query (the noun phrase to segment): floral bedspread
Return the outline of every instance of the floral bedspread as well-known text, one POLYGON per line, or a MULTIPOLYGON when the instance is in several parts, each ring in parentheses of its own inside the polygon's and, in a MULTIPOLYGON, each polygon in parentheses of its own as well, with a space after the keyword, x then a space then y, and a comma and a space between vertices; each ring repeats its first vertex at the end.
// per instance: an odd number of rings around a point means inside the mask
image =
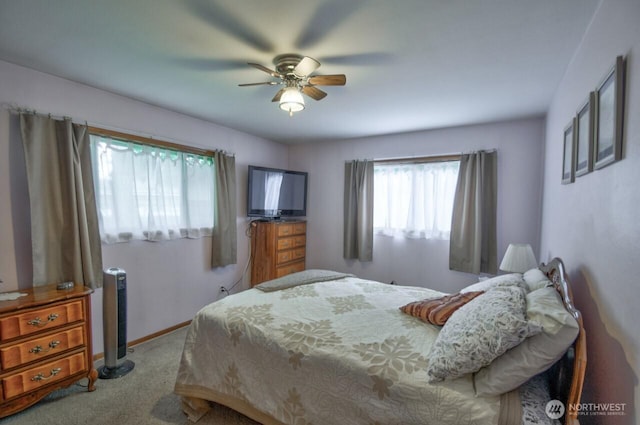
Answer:
MULTIPOLYGON (((195 317, 188 332, 174 390, 186 401, 205 399, 222 403, 264 423, 306 425, 345 424, 426 425, 478 425, 499 423, 500 397, 479 398, 475 396, 470 376, 435 384, 428 384, 426 370, 429 348, 438 334, 439 327, 424 323, 399 311, 399 307, 411 301, 443 295, 438 292, 422 288, 397 286, 348 277, 339 280, 310 284, 268 293, 253 289, 225 298, 202 309, 195 317)), ((190 416, 195 419, 204 412, 190 416)))

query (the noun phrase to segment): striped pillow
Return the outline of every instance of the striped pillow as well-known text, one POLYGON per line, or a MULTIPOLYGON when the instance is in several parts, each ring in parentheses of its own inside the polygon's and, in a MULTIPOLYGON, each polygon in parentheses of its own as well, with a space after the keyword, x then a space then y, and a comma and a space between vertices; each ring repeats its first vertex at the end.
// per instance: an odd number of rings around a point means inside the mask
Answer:
POLYGON ((484 291, 471 291, 473 292, 460 293, 447 295, 437 298, 423 300, 410 303, 404 306, 400 307, 401 311, 407 314, 418 318, 426 322, 442 327, 452 314, 458 309, 476 297, 484 293, 484 291))

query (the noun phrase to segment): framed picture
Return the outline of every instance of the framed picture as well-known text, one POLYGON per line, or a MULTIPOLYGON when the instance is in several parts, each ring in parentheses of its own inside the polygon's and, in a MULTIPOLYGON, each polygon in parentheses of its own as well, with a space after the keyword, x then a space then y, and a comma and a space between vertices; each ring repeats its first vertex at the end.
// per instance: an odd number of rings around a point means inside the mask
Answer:
POLYGON ((593 91, 578 110, 576 118, 575 138, 576 140, 575 151, 575 176, 578 177, 586 174, 592 171, 593 163, 593 144, 594 112, 595 94, 593 91))
POLYGON ((576 117, 564 128, 563 157, 562 184, 568 184, 574 181, 575 158, 574 151, 575 140, 574 131, 576 117))
POLYGON ((595 95, 596 113, 595 117, 593 169, 599 169, 621 159, 623 129, 624 103, 625 61, 624 56, 617 56, 615 64, 598 86, 595 95))

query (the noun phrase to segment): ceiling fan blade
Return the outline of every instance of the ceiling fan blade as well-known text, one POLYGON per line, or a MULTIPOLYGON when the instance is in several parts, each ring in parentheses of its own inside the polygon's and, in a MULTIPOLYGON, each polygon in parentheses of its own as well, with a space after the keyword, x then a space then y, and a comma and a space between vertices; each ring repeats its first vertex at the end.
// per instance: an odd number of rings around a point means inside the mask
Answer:
POLYGON ((311 86, 303 86, 301 90, 304 94, 314 99, 315 100, 320 100, 324 98, 327 94, 327 93, 315 87, 311 86))
POLYGON ((274 77, 279 78, 283 78, 283 76, 275 71, 268 68, 260 64, 254 63, 249 63, 247 64, 269 74, 274 77))
POLYGON ((316 2, 320 4, 309 19, 303 26, 304 30, 297 38, 294 45, 299 50, 307 50, 321 42, 337 28, 344 23, 362 7, 367 3, 366 0, 353 0, 349 1, 337 0, 328 0, 330 1, 316 2))
POLYGON ((293 71, 294 75, 301 77, 305 77, 309 75, 313 72, 319 67, 320 67, 320 63, 316 60, 312 58, 305 56, 296 66, 293 71))
POLYGON ((279 82, 271 81, 269 82, 265 82, 251 83, 247 83, 239 84, 240 87, 252 86, 263 85, 275 85, 279 84, 279 82))
POLYGON ((329 56, 324 56, 320 59, 323 64, 361 66, 382 65, 387 64, 395 59, 394 55, 386 52, 370 52, 368 53, 364 53, 329 56))
POLYGON ((281 97, 284 92, 284 89, 280 89, 272 99, 272 102, 277 102, 279 101, 281 97))
POLYGON ((346 76, 343 74, 336 74, 334 75, 327 75, 313 76, 308 79, 308 82, 313 85, 333 85, 340 86, 346 84, 346 76))
POLYGON ((231 70, 246 69, 247 60, 231 60, 211 58, 201 57, 178 57, 172 60, 188 70, 209 72, 212 71, 222 71, 231 70))
POLYGON ((197 18, 202 20, 215 29, 220 30, 254 48, 262 52, 273 52, 274 46, 266 40, 265 35, 258 32, 244 19, 240 19, 227 10, 231 8, 218 5, 214 2, 197 0, 187 0, 185 3, 190 13, 197 18))

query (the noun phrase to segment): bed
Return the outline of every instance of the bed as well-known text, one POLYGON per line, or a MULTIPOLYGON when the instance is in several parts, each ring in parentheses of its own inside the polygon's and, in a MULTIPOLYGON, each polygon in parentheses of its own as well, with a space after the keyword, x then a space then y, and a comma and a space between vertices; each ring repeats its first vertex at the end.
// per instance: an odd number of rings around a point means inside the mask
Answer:
POLYGON ((390 285, 330 271, 310 270, 277 279, 210 304, 196 314, 188 331, 174 390, 182 398, 183 410, 194 423, 210 409, 210 402, 221 403, 265 425, 348 424, 457 425, 578 424, 577 409, 570 408, 579 404, 586 363, 585 334, 580 314, 574 307, 562 260, 556 259, 526 273, 497 276, 466 288, 455 294, 446 294, 420 287, 390 285))

